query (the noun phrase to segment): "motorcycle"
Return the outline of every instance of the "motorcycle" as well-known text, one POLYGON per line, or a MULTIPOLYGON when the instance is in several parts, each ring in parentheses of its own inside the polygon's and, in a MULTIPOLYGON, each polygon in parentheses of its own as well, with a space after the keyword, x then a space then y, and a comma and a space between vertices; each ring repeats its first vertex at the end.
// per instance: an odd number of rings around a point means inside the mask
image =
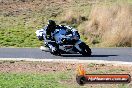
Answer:
MULTIPOLYGON (((52 33, 52 39, 53 37, 54 41, 49 40, 45 40, 46 43, 45 44, 49 47, 49 51, 51 54, 61 56, 61 54, 82 54, 84 56, 91 56, 91 50, 88 45, 87 45, 83 42, 80 40, 80 38, 79 34, 77 30, 73 29, 67 32, 66 29, 57 29, 53 32, 55 33, 52 33), (53 47, 54 46, 56 47, 53 47)), ((45 32, 44 32, 43 36, 45 36, 43 37, 47 36, 45 32)))

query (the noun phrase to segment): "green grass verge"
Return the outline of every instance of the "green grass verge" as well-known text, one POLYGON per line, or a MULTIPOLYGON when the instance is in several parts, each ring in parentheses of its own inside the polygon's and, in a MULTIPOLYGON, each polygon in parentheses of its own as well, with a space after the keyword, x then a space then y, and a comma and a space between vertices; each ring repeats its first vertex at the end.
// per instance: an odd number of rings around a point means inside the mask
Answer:
POLYGON ((27 30, 23 28, 19 27, 15 28, 9 29, 4 30, 6 29, 1 29, 0 32, 0 47, 7 47, 11 46, 16 47, 40 47, 38 46, 42 45, 43 42, 41 42, 37 39, 35 34, 35 30, 31 29, 27 29, 27 30))
POLYGON ((76 82, 75 77, 76 76, 72 74, 74 73, 68 72, 60 72, 56 73, 43 74, 39 74, 23 73, 0 73, 0 88, 112 88, 110 87, 115 88, 129 88, 127 84, 88 84, 87 86, 87 84, 83 86, 79 86, 76 82))
MULTIPOLYGON (((76 71, 74 65, 64 63, 64 66, 68 66, 63 68, 58 68, 63 65, 62 64, 56 63, 32 62, 26 62, 4 61, 0 61, 0 66, 1 64, 0 70, 0 88, 132 88, 131 82, 130 84, 87 84, 83 86, 78 85, 76 81, 76 77, 77 69, 76 71), (49 65, 50 67, 55 66, 52 68, 51 68, 48 70, 44 71, 45 67, 47 68, 49 65), (13 66, 20 68, 21 71, 16 72, 17 68, 16 70, 13 66), (59 69, 66 69, 62 71, 60 70, 54 70, 54 67, 56 68, 59 69), (42 70, 43 65, 45 65, 44 69, 42 70), (37 69, 39 71, 37 71, 33 69, 37 69), (19 65, 22 66, 22 67, 17 66, 19 65), (23 66, 24 66, 25 69, 23 69, 23 66), (29 67, 32 66, 33 68, 29 67), (26 66, 27 68, 25 68, 26 66), (28 70, 29 68, 29 72, 28 70), (70 67, 71 66, 73 67, 70 67), (5 69, 7 70, 4 70, 5 69)), ((87 74, 115 74, 128 73, 130 74, 132 70, 131 69, 127 69, 131 66, 125 67, 127 66, 119 66, 115 67, 112 65, 103 64, 89 63, 90 64, 85 65, 87 64, 84 65, 87 74)))
POLYGON ((63 73, 53 74, 55 73, 43 74, 27 74, 21 73, 17 74, 13 73, 0 73, 0 88, 69 88, 69 85, 62 82, 64 81, 68 81, 70 78, 67 74, 63 73))

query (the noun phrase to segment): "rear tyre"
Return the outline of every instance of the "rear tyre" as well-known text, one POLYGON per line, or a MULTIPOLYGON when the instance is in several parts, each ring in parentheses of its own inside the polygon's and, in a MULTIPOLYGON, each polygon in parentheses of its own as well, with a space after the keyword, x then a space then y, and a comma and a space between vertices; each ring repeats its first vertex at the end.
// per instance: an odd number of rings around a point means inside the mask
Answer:
POLYGON ((50 53, 57 56, 61 56, 61 51, 60 53, 59 47, 56 43, 52 42, 49 44, 50 53))
POLYGON ((91 52, 92 54, 91 50, 88 45, 87 45, 83 42, 78 46, 80 47, 82 51, 80 53, 84 56, 91 56, 91 52))
POLYGON ((54 55, 59 56, 61 56, 61 54, 58 50, 54 52, 54 55))
POLYGON ((56 56, 61 56, 61 55, 60 51, 56 48, 53 52, 53 50, 50 50, 50 53, 56 56))

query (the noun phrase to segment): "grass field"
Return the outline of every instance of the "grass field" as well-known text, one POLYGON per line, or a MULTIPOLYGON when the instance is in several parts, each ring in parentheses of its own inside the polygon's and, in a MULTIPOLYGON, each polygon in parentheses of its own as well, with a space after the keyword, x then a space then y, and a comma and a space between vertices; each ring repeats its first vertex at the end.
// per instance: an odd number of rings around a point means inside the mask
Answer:
POLYGON ((35 36, 35 31, 38 29, 43 27, 49 19, 54 19, 59 24, 65 24, 70 25, 78 29, 81 35, 81 37, 85 42, 91 46, 104 46, 121 47, 119 46, 127 47, 125 46, 131 47, 132 43, 131 30, 131 10, 132 0, 49 0, 3 0, 1 1, 0 2, 0 47, 38 47, 43 44, 41 43, 43 42, 38 41, 35 36), (109 30, 110 29, 111 29, 115 31, 115 35, 117 35, 118 36, 113 36, 113 31, 109 30), (111 14, 114 14, 119 13, 116 17, 111 14), (123 12, 124 10, 127 11, 125 15, 123 12), (128 3, 124 5, 120 3, 128 3), (130 8, 126 8, 123 6, 126 6, 130 8), (107 15, 105 15, 106 13, 107 11, 107 15), (106 30, 104 33, 104 29, 106 30), (129 21, 125 21, 128 20, 129 18, 129 21), (129 35, 125 35, 128 34, 129 32, 129 35), (128 18, 123 18, 126 17, 128 18), (105 21, 108 20, 110 21, 105 21), (116 40, 111 40, 114 39, 116 40), (110 41, 105 41, 108 40, 110 41))
POLYGON ((67 74, 61 73, 56 74, 52 73, 46 74, 21 74, 5 73, 0 73, 0 88, 67 88, 71 87, 67 84, 63 83, 60 82, 68 81, 70 78, 71 77, 67 77, 67 74))
MULTIPOLYGON (((5 73, 0 73, 0 88, 94 88, 92 87, 97 88, 106 88, 106 85, 104 84, 87 84, 83 86, 78 85, 75 81, 75 79, 74 79, 66 73, 59 72, 61 73, 57 73, 41 74, 21 74, 5 73)), ((107 88, 131 88, 132 87, 127 85, 129 84, 108 84, 107 83, 107 88), (108 86, 109 85, 109 87, 108 86)))
POLYGON ((38 41, 35 34, 35 31, 31 29, 26 30, 26 29, 19 27, 15 28, 14 30, 14 28, 10 29, 6 29, 5 31, 5 29, 1 29, 0 34, 0 42, 1 48, 2 46, 5 47, 10 47, 8 46, 17 47, 39 47, 43 42, 38 41))
MULTIPOLYGON (((0 61, 0 88, 130 88, 132 87, 132 83, 126 84, 87 84, 83 86, 78 85, 76 81, 77 67, 80 65, 77 63, 66 63, 42 62, 34 62, 16 61, 0 61)), ((124 65, 120 65, 104 64, 88 63, 83 64, 87 74, 130 74, 131 76, 132 72, 132 69, 130 69, 132 66, 124 65)))

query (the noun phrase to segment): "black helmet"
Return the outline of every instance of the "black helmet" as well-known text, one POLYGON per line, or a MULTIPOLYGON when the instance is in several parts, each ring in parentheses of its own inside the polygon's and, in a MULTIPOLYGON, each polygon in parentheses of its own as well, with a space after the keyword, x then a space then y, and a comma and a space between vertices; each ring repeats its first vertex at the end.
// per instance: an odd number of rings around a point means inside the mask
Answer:
POLYGON ((48 23, 47 31, 48 33, 46 34, 51 34, 52 31, 53 33, 56 28, 56 24, 55 21, 51 20, 49 20, 48 23))
POLYGON ((48 25, 56 25, 55 21, 51 20, 49 20, 48 23, 48 25))

